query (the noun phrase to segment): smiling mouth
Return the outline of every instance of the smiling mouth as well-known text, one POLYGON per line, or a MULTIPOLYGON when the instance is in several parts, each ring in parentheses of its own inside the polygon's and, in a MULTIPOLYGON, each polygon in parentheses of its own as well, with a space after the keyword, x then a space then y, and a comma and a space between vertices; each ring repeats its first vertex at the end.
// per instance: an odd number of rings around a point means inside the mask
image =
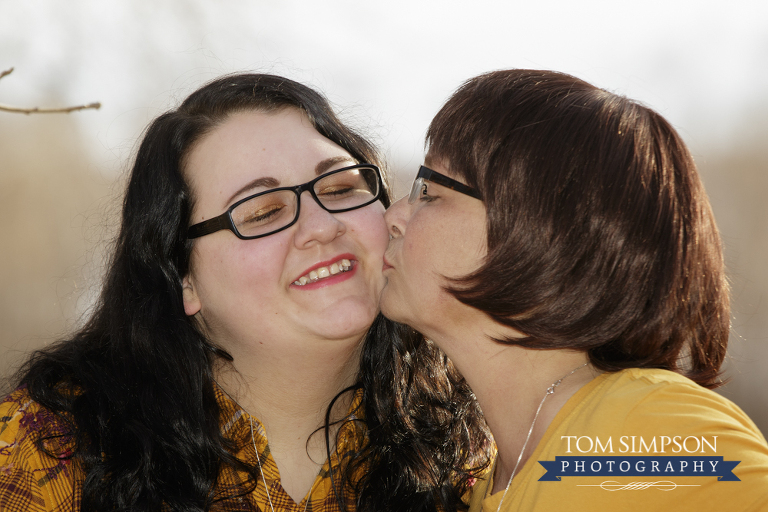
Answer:
POLYGON ((320 281, 321 280, 342 273, 350 271, 352 268, 352 262, 348 259, 342 259, 327 266, 319 267, 302 276, 292 283, 297 286, 302 286, 320 281))

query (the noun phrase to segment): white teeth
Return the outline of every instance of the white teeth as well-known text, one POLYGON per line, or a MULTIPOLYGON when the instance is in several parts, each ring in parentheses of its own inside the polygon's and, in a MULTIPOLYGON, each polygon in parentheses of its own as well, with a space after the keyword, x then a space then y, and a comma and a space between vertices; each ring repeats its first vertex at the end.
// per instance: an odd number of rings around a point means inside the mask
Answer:
POLYGON ((309 283, 313 283, 321 279, 343 272, 349 271, 352 267, 351 261, 347 259, 343 259, 338 262, 336 262, 326 267, 321 267, 311 271, 304 276, 302 276, 297 280, 293 282, 294 285, 303 286, 309 283))

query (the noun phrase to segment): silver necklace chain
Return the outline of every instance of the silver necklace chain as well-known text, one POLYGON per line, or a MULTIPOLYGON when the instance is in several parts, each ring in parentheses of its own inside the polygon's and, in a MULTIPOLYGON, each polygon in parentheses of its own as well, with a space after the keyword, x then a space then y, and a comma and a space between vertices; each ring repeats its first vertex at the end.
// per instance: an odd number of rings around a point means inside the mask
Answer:
POLYGON ((510 487, 512 480, 516 473, 531 436, 537 420, 544 403, 549 396, 555 392, 555 388, 561 384, 563 380, 582 368, 588 365, 590 363, 585 363, 575 368, 553 383, 546 391, 537 409, 523 445, 513 470, 498 506, 496 512, 500 512, 502 504, 510 487))
MULTIPOLYGON (((269 491, 269 488, 262 468, 262 464, 260 460, 259 451, 255 441, 254 429, 253 426, 253 419, 249 413, 250 429, 252 442, 255 452, 259 469, 265 489, 271 511, 275 512, 269 491)), ((305 497, 305 503, 304 512, 306 512, 311 496, 312 491, 315 485, 314 481, 308 493, 305 497)))
MULTIPOLYGON (((233 396, 231 396, 214 378, 214 381, 220 390, 232 400, 248 417, 250 424, 250 430, 252 442, 256 456, 260 472, 267 496, 271 512, 275 512, 265 477, 260 459, 259 452, 255 439, 253 424, 253 416, 245 410, 233 396)), ((313 490, 316 483, 315 481, 310 488, 308 493, 305 497, 305 503, 304 512, 306 512, 311 496, 313 490)))

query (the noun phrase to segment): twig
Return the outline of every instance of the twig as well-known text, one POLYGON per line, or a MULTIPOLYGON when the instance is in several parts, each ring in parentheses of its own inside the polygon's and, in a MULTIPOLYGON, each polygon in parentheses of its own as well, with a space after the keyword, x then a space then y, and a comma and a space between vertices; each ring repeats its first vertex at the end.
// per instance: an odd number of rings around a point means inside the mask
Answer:
MULTIPOLYGON (((0 104, 0 111, 28 114, 27 115, 34 113, 66 113, 89 109, 100 109, 101 105, 99 102, 88 103, 90 104, 59 108, 41 108, 37 107, 29 108, 23 108, 0 104)), ((4 71, 0 72, 0 79, 10 74, 15 70, 12 67, 4 71)))
POLYGON ((28 114, 37 113, 67 113, 75 111, 90 109, 99 109, 101 106, 100 102, 90 103, 91 104, 59 108, 41 108, 37 107, 29 108, 21 108, 0 104, 0 111, 28 114))

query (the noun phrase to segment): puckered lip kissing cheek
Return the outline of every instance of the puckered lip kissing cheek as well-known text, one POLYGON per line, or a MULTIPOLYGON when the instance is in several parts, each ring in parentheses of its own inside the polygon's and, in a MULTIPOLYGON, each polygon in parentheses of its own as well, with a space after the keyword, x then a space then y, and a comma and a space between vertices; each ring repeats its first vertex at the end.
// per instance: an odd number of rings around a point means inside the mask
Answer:
POLYGON ((306 270, 292 282, 291 287, 303 290, 311 290, 320 288, 341 282, 351 278, 355 274, 358 267, 357 260, 353 254, 349 253, 344 253, 333 258, 316 264, 306 270))
POLYGON ((394 268, 388 260, 387 259, 385 255, 383 258, 383 266, 382 271, 385 271, 389 269, 394 268))

